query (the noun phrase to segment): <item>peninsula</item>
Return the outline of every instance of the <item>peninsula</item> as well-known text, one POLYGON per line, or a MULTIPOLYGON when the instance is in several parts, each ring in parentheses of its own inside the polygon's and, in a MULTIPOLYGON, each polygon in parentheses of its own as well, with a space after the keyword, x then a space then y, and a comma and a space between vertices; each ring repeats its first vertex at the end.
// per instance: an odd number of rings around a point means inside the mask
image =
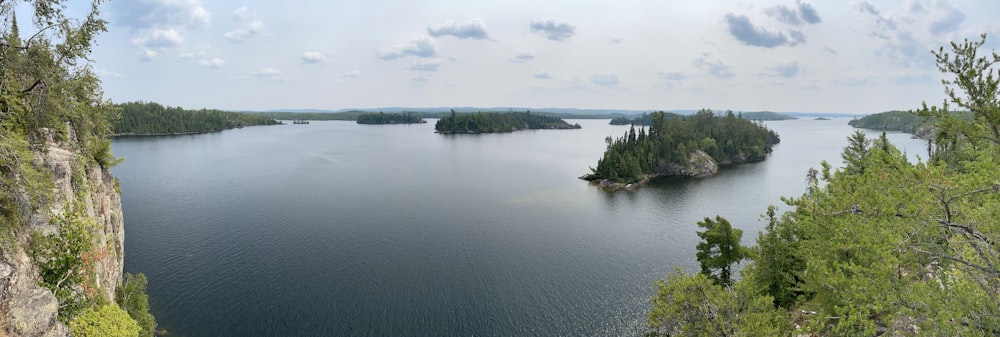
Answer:
POLYGON ((257 125, 275 125, 281 123, 268 116, 259 114, 234 112, 211 109, 190 110, 179 107, 166 106, 153 102, 128 102, 115 105, 121 112, 121 118, 115 121, 113 127, 113 136, 152 136, 194 134, 212 132, 257 125))
POLYGON ((772 150, 772 146, 780 141, 777 134, 760 123, 739 118, 730 111, 722 115, 716 115, 710 110, 702 110, 691 116, 681 116, 659 112, 652 113, 648 134, 645 129, 632 127, 626 134, 616 139, 606 138, 607 149, 595 168, 591 168, 592 172, 580 177, 610 190, 635 189, 658 176, 675 176, 706 177, 716 174, 719 164, 732 164, 764 160, 772 150))
POLYGON ((531 129, 581 129, 580 124, 569 124, 560 118, 556 117, 533 114, 529 111, 523 112, 508 112, 504 113, 492 112, 483 112, 459 114, 452 111, 450 115, 443 117, 436 122, 435 131, 442 134, 468 134, 491 133, 507 133, 520 130, 531 129))

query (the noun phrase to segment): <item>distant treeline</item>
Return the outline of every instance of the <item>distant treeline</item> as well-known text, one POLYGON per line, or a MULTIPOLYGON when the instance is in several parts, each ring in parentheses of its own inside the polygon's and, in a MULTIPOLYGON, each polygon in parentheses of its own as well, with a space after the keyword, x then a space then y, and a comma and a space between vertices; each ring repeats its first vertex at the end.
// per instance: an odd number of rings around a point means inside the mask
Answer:
POLYGON ((211 132, 240 127, 258 125, 271 125, 280 123, 265 115, 233 112, 211 109, 189 110, 178 107, 165 106, 152 102, 129 102, 116 105, 121 109, 121 117, 114 125, 114 135, 160 135, 185 134, 211 132))
POLYGON ((590 176, 588 180, 607 179, 626 184, 640 181, 646 174, 662 174, 672 166, 684 166, 694 151, 702 150, 718 163, 731 163, 763 160, 772 150, 772 146, 780 141, 779 136, 759 123, 739 118, 730 111, 719 117, 710 110, 702 110, 693 115, 685 116, 661 112, 650 113, 651 124, 648 133, 642 127, 637 132, 634 127, 617 139, 607 138, 607 149, 590 176))
POLYGON ((384 113, 380 112, 378 113, 366 113, 358 116, 356 120, 357 124, 409 124, 426 123, 426 121, 419 117, 408 113, 384 113))
POLYGON ((572 125, 557 117, 539 115, 529 112, 509 112, 505 113, 487 112, 460 114, 452 112, 447 116, 440 118, 434 127, 438 133, 448 134, 463 133, 503 133, 526 129, 580 129, 579 123, 572 125))
MULTIPOLYGON (((340 120, 355 121, 361 116, 366 114, 379 113, 372 111, 344 111, 342 112, 251 112, 255 114, 266 115, 278 120, 340 120)), ((610 119, 624 116, 620 113, 592 114, 556 113, 552 112, 536 111, 531 111, 533 115, 557 117, 563 119, 610 119)), ((451 112, 417 111, 403 111, 395 114, 405 114, 425 119, 430 118, 443 118, 451 115, 451 112)), ((459 115, 481 113, 483 112, 455 112, 459 115)), ((507 111, 498 111, 495 113, 513 112, 509 110, 507 111)))
MULTIPOLYGON (((797 119, 799 118, 769 111, 757 111, 755 112, 741 112, 735 113, 736 117, 742 119, 762 121, 791 120, 797 119)), ((626 116, 614 117, 608 124, 615 125, 634 125, 647 126, 651 125, 652 119, 652 113, 642 113, 641 115, 633 117, 626 116)), ((668 112, 662 112, 670 116, 683 116, 668 112)))
MULTIPOLYGON (((887 131, 899 131, 912 134, 920 138, 928 138, 932 136, 933 130, 937 122, 937 118, 920 116, 908 111, 887 111, 866 116, 859 119, 851 120, 848 124, 853 127, 887 131)), ((972 114, 966 110, 959 112, 951 112, 952 115, 961 120, 972 120, 972 114)))

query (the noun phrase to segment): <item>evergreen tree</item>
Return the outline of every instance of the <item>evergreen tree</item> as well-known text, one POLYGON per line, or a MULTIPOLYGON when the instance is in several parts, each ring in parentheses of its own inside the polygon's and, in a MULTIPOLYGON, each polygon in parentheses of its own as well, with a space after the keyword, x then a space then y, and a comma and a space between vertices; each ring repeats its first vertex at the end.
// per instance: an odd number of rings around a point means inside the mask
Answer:
POLYGON ((748 251, 740 245, 742 230, 733 228, 728 220, 717 215, 715 219, 707 218, 697 223, 699 227, 706 230, 698 231, 697 235, 703 240, 697 246, 697 259, 701 266, 701 273, 706 275, 716 284, 726 286, 731 283, 731 267, 748 256, 748 251))

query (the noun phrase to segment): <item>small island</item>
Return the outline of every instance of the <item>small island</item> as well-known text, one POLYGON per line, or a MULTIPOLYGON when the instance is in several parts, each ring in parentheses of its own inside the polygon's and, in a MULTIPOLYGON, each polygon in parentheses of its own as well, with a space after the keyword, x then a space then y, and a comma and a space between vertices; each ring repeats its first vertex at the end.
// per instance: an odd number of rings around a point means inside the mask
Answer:
MULTIPOLYGON (((759 111, 755 112, 738 112, 734 114, 736 118, 759 121, 769 121, 792 120, 798 119, 796 117, 768 111, 759 111)), ((633 117, 622 116, 613 118, 609 123, 611 125, 630 125, 649 126, 652 122, 652 113, 642 113, 641 115, 633 117)), ((667 118, 682 117, 683 115, 667 112, 658 112, 665 114, 667 118)))
POLYGON ((121 113, 121 118, 116 120, 113 126, 113 136, 153 136, 207 133, 248 126, 281 124, 282 123, 268 116, 260 114, 235 112, 212 109, 189 110, 179 107, 164 106, 154 102, 144 102, 138 101, 116 104, 121 113))
POLYGON ((681 116, 660 112, 651 113, 651 123, 648 132, 643 128, 636 130, 634 126, 624 135, 616 139, 606 137, 607 149, 595 168, 591 168, 592 172, 580 177, 611 191, 624 189, 631 190, 639 187, 656 177, 669 176, 707 177, 716 174, 719 164, 732 164, 764 160, 772 150, 772 146, 780 142, 779 136, 761 123, 739 118, 730 111, 720 116, 706 109, 689 116, 681 116))
POLYGON ((822 117, 818 117, 813 120, 815 120, 822 121, 826 121, 831 119, 829 118, 824 117, 820 116, 822 117))
POLYGON ((387 113, 379 112, 377 113, 366 113, 358 116, 356 122, 358 124, 378 125, 387 124, 415 124, 426 123, 425 120, 413 114, 403 113, 387 113))
POLYGON ((438 120, 435 126, 435 132, 443 134, 469 134, 492 133, 506 133, 528 129, 581 129, 580 124, 570 124, 557 117, 533 114, 529 111, 523 112, 508 112, 504 113, 492 112, 484 112, 457 114, 452 110, 451 114, 438 120))

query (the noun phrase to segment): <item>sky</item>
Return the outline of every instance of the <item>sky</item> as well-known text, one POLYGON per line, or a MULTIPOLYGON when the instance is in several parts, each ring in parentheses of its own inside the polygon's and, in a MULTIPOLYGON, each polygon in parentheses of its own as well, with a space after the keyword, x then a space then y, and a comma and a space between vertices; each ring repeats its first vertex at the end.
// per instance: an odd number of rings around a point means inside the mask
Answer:
POLYGON ((188 108, 213 108, 234 110, 375 108, 380 107, 504 107, 663 110, 711 108, 716 110, 850 113, 854 114, 916 108, 924 101, 938 105, 945 96, 931 50, 987 32, 987 48, 1000 48, 999 1, 959 0, 851 1, 790 0, 776 1, 492 1, 281 1, 109 0, 101 6, 102 16, 109 21, 108 32, 100 35, 92 55, 93 67, 102 79, 105 98, 117 102, 141 100, 188 108))

